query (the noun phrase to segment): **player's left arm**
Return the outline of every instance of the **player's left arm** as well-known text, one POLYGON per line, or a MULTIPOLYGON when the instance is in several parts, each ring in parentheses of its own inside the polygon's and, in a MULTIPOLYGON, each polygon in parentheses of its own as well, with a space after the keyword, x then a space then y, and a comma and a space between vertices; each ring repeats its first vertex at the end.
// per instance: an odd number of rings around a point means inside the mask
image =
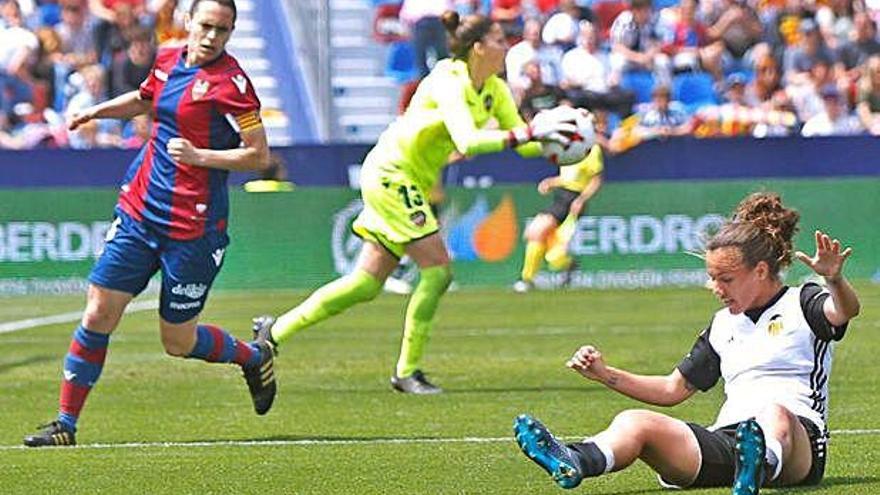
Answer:
POLYGON ((831 238, 826 234, 819 230, 815 231, 816 251, 812 257, 800 251, 795 252, 795 256, 809 267, 816 273, 824 277, 830 296, 824 302, 823 309, 828 322, 836 327, 842 326, 860 313, 860 304, 857 294, 843 274, 843 265, 852 252, 852 248, 847 248, 841 251, 841 246, 839 240, 831 238))
POLYGON ((588 200, 594 196, 596 192, 600 189, 603 183, 602 174, 598 174, 593 176, 587 185, 574 200, 570 208, 570 214, 579 215, 588 200))
POLYGON ((175 161, 201 167, 227 170, 232 171, 244 171, 263 170, 269 167, 269 147, 264 127, 260 126, 240 133, 242 144, 239 148, 221 150, 197 148, 188 140, 184 138, 173 138, 169 140, 167 147, 168 152, 175 161))

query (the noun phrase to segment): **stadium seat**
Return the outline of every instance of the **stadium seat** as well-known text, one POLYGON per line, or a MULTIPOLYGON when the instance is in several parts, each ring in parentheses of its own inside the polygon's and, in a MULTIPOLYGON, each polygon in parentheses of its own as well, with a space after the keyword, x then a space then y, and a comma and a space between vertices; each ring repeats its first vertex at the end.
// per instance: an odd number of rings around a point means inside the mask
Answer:
POLYGON ((652 0, 652 8, 656 11, 658 11, 665 8, 674 7, 678 6, 680 0, 652 0))
POLYGON ((718 100, 714 87, 714 82, 711 76, 706 73, 685 73, 674 76, 673 80, 672 95, 673 99, 682 102, 686 107, 691 114, 700 107, 707 105, 717 104, 718 100))
POLYGON ((391 44, 389 48, 385 71, 385 75, 395 80, 398 84, 402 84, 412 80, 418 77, 418 70, 415 63, 415 52, 411 43, 407 41, 399 41, 391 44))
POLYGON ((654 78, 651 72, 643 71, 628 71, 623 73, 621 83, 621 87, 633 91, 636 97, 636 103, 645 103, 651 101, 651 94, 655 83, 654 78))

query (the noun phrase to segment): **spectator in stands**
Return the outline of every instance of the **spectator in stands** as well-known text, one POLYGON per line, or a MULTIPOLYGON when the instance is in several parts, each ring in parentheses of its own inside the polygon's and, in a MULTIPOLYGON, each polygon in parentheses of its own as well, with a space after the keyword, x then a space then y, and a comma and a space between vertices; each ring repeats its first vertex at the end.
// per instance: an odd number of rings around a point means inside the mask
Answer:
POLYGON ((419 78, 426 76, 437 61, 448 57, 449 53, 447 45, 446 31, 440 19, 441 15, 448 10, 452 10, 454 6, 451 0, 404 0, 400 13, 400 18, 412 33, 412 43, 414 47, 419 78))
POLYGON ((138 26, 129 32, 130 40, 124 57, 116 57, 111 66, 111 97, 115 97, 130 91, 136 90, 139 86, 148 76, 154 60, 155 54, 152 42, 152 32, 144 27, 138 26))
POLYGON ((849 41, 850 35, 854 28, 854 0, 832 0, 829 2, 818 6, 815 17, 817 23, 827 46, 833 50, 837 50, 849 41))
POLYGON ((578 24, 580 20, 580 10, 573 0, 561 0, 559 4, 559 11, 552 15, 545 24, 542 31, 542 41, 548 45, 558 45, 563 51, 568 50, 575 46, 578 33, 578 24))
POLYGON ((859 81, 858 88, 857 104, 856 106, 857 114, 862 125, 872 135, 880 135, 880 55, 873 55, 868 60, 865 65, 864 73, 859 81))
POLYGON ((491 0, 491 5, 490 18, 501 25, 504 32, 509 41, 519 39, 523 34, 524 25, 523 4, 523 0, 491 0))
POLYGON ((31 70, 34 83, 33 99, 38 111, 52 105, 54 100, 56 76, 55 71, 58 61, 62 58, 60 37, 56 31, 50 27, 42 27, 37 29, 36 34, 39 42, 36 60, 31 70))
POLYGON ((537 60, 541 66, 542 77, 545 84, 558 86, 562 79, 561 61, 563 54, 559 47, 544 45, 541 41, 541 22, 535 19, 530 19, 525 22, 523 33, 523 39, 510 48, 505 58, 506 77, 513 93, 520 99, 524 91, 528 88, 529 80, 525 73, 525 65, 532 60, 537 60))
POLYGON ((151 131, 151 126, 152 122, 150 116, 146 114, 140 114, 133 117, 128 123, 127 128, 129 135, 122 140, 121 147, 128 149, 140 149, 149 139, 151 131))
POLYGON ((156 0, 148 6, 155 19, 155 33, 156 45, 161 46, 167 44, 180 44, 185 42, 187 34, 184 24, 184 17, 186 13, 186 8, 181 8, 179 0, 156 0))
POLYGON ((847 77, 850 82, 855 82, 860 78, 861 74, 860 70, 871 55, 880 54, 880 43, 877 39, 877 31, 875 23, 866 12, 855 13, 853 20, 854 28, 851 33, 851 38, 838 50, 838 64, 836 70, 838 77, 847 77))
POLYGON ((750 51, 761 41, 763 33, 763 26, 757 13, 745 0, 718 0, 713 3, 713 7, 706 21, 709 26, 707 33, 710 39, 720 40, 724 50, 723 61, 725 73, 740 71, 747 71, 751 69, 748 56, 750 51))
POLYGON ((135 0, 117 1, 112 6, 113 17, 111 21, 102 20, 95 25, 96 50, 99 62, 106 67, 110 67, 116 57, 123 57, 128 44, 129 32, 140 24, 140 17, 143 8, 141 4, 131 3, 135 0))
POLYGON ((670 37, 663 46, 663 51, 670 57, 673 72, 681 72, 707 70, 718 82, 723 78, 721 63, 723 44, 719 43, 713 43, 714 40, 709 37, 706 26, 696 18, 698 0, 680 0, 678 10, 678 19, 672 27, 670 37))
POLYGON ((744 98, 747 105, 759 111, 752 135, 759 138, 785 136, 790 134, 797 121, 791 101, 781 83, 781 76, 778 64, 775 58, 766 53, 755 62, 755 76, 746 86, 744 98))
POLYGON ((83 66, 95 63, 97 59, 95 48, 96 44, 93 32, 94 26, 90 19, 85 0, 62 0, 61 22, 54 27, 61 39, 61 50, 63 54, 62 62, 71 70, 76 70, 83 66))
POLYGON ((786 92, 791 100, 799 119, 804 122, 823 110, 824 104, 819 90, 826 86, 836 84, 831 66, 823 60, 819 60, 811 69, 804 80, 798 79, 785 85, 786 92))
POLYGON ((568 99, 572 101, 574 105, 592 110, 599 109, 604 109, 615 112, 619 115, 625 117, 632 113, 632 107, 635 98, 633 93, 616 86, 608 86, 608 63, 607 56, 598 49, 598 34, 592 23, 588 21, 580 21, 578 40, 578 45, 565 53, 562 59, 562 68, 563 78, 561 86, 566 92, 568 99))
MULTIPOLYGON (((65 111, 65 115, 69 118, 106 99, 105 86, 105 71, 100 65, 96 64, 79 69, 74 79, 79 81, 79 91, 72 96, 65 111)), ((93 126, 82 126, 77 130, 69 133, 69 143, 72 148, 79 149, 89 149, 104 146, 117 146, 122 142, 118 130, 118 123, 114 121, 106 121, 102 122, 92 121, 93 126)))
POLYGON ((636 133, 641 140, 664 138, 687 135, 691 129, 690 118, 681 104, 672 100, 669 86, 661 84, 655 87, 652 93, 652 102, 646 111, 641 114, 636 129, 636 133))
POLYGON ((524 91, 519 106, 520 112, 526 121, 530 121, 538 112, 553 108, 564 102, 567 102, 565 92, 556 86, 544 84, 541 73, 541 65, 534 60, 527 63, 525 68, 526 76, 529 81, 528 88, 524 91))
POLYGON ((804 137, 853 135, 862 133, 864 130, 858 118, 849 112, 836 85, 828 84, 821 88, 820 93, 824 106, 824 110, 807 120, 802 129, 801 133, 804 137))
POLYGON ((13 106, 17 103, 28 101, 32 98, 32 81, 31 70, 36 60, 39 44, 37 37, 24 26, 22 12, 16 0, 7 0, 0 8, 5 27, 0 27, 0 130, 6 130, 13 106))
POLYGON ((668 82, 670 78, 668 57, 661 50, 661 39, 656 20, 652 17, 652 0, 631 0, 630 9, 620 13, 613 23, 610 31, 611 45, 611 63, 612 73, 609 82, 614 85, 620 82, 623 73, 631 71, 653 71, 656 77, 662 82, 668 82))
POLYGON ((835 61, 835 57, 831 50, 825 45, 817 24, 811 19, 803 19, 800 24, 799 30, 802 36, 798 45, 792 49, 786 50, 784 62, 784 78, 787 84, 803 84, 809 77, 811 69, 819 62, 832 66, 835 61))

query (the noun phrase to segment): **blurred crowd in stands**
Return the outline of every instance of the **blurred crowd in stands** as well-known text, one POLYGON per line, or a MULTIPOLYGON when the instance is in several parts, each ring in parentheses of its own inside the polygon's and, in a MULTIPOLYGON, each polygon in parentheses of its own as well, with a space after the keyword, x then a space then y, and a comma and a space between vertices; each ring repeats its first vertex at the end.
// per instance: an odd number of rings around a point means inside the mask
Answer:
MULTIPOLYGON (((506 77, 526 117, 564 101, 593 110, 611 136, 612 150, 623 151, 645 140, 683 135, 772 137, 798 134, 809 136, 880 134, 880 51, 876 23, 880 18, 880 0, 372 0, 376 17, 376 38, 391 45, 387 72, 411 90, 437 59, 447 56, 444 30, 438 16, 446 9, 487 14, 502 24, 511 44, 506 63, 506 77)), ((185 36, 183 17, 192 0, 0 0, 0 148, 69 147, 83 149, 98 147, 138 148, 146 139, 151 125, 147 116, 124 122, 109 120, 93 122, 74 133, 66 133, 65 122, 71 113, 137 88, 150 69, 157 45, 182 42, 185 36)))
POLYGON ((96 103, 138 88, 149 72, 154 58, 157 44, 179 43, 185 40, 183 17, 191 0, 19 0, 0 0, 0 148, 25 149, 40 147, 68 147, 82 149, 101 147, 139 148, 148 137, 151 125, 148 117, 140 116, 126 122, 113 120, 92 121, 75 132, 67 133, 65 124, 68 116, 96 103))
POLYGON ((506 78, 526 117, 564 102, 591 109, 611 137, 612 151, 623 151, 643 141, 683 135, 702 137, 739 136, 768 137, 794 135, 813 136, 880 134, 880 48, 876 24, 880 17, 880 0, 373 0, 376 11, 376 38, 393 44, 389 73, 411 87, 428 71, 432 61, 446 54, 439 16, 445 9, 487 14, 504 26, 511 46, 506 59, 506 78), (413 71, 401 71, 400 52, 412 50, 413 71), (400 23, 387 22, 396 16, 400 23))

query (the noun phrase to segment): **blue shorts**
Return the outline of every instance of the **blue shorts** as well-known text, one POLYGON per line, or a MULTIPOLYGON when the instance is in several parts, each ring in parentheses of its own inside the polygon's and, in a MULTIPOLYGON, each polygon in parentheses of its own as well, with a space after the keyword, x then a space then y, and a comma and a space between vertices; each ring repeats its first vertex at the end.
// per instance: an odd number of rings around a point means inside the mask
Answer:
POLYGON ((177 241, 155 233, 148 226, 136 221, 121 211, 117 211, 117 216, 108 231, 104 250, 90 273, 89 281, 98 286, 137 295, 145 289, 151 277, 161 269, 162 277, 159 316, 171 323, 182 323, 198 315, 203 308, 214 279, 222 267, 226 247, 230 240, 225 232, 206 233, 203 237, 189 241, 177 241))

